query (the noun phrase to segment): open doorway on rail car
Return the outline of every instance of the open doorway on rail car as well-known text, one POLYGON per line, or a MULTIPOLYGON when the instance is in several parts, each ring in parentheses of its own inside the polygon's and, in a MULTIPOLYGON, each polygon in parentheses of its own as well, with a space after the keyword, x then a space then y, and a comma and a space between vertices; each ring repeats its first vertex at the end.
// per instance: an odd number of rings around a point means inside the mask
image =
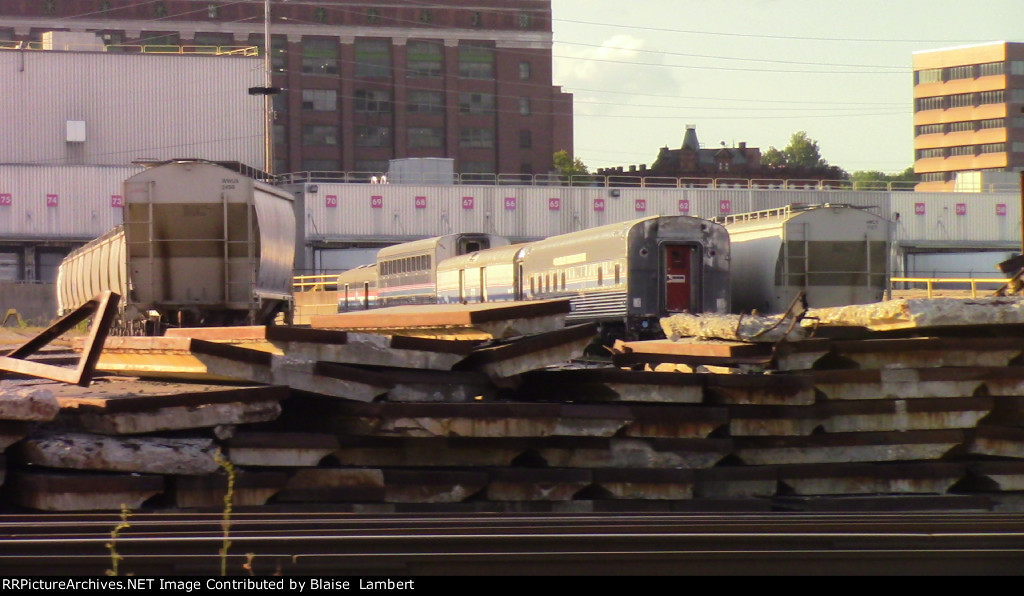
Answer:
POLYGON ((676 243, 664 243, 662 247, 662 261, 665 274, 664 281, 665 310, 670 313, 687 312, 692 312, 692 267, 694 246, 676 243))

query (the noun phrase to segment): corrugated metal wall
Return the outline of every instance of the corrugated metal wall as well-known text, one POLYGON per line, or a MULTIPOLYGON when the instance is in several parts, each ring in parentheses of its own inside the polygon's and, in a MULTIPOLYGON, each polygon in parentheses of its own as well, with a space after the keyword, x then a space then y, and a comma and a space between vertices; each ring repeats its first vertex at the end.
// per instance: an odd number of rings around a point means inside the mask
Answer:
POLYGON ((66 166, 0 165, 0 238, 7 240, 62 240, 85 241, 101 235, 122 222, 121 198, 123 181, 142 170, 142 166, 66 166))
POLYGON ((211 160, 237 161, 259 168, 263 163, 263 97, 248 95, 247 88, 263 84, 262 60, 256 57, 187 55, 124 54, 100 52, 31 51, 0 51, 0 122, 4 123, 0 142, 0 163, 126 165, 137 159, 201 158, 211 160), (85 142, 68 142, 67 121, 85 121, 85 142))
MULTIPOLYGON (((288 190, 305 196, 307 239, 320 241, 405 240, 462 231, 490 232, 518 239, 538 238, 651 215, 689 215, 706 218, 776 208, 796 203, 840 203, 872 208, 871 212, 887 219, 920 193, 865 191, 801 191, 720 189, 626 188, 490 186, 448 186, 341 184, 321 183, 289 186, 288 190)), ((957 223, 976 227, 966 237, 993 237, 993 229, 1002 226, 1006 242, 1019 242, 1019 198, 1012 193, 986 194, 946 193, 916 199, 938 204, 966 202, 979 219, 963 218, 957 223), (973 206, 1003 204, 1007 212, 1002 221, 982 215, 995 209, 973 206), (1006 224, 1017 225, 1016 237, 1006 224)), ((910 241, 951 240, 952 236, 936 236, 942 231, 925 223, 900 237, 910 241)))

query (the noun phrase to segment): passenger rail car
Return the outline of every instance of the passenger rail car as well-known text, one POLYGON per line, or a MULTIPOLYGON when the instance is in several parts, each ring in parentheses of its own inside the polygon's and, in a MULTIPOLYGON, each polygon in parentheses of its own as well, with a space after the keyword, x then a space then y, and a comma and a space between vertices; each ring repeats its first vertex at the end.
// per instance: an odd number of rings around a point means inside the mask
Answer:
POLYGON ((732 255, 731 284, 732 304, 736 312, 758 311, 763 314, 783 313, 801 291, 805 294, 808 307, 817 308, 877 302, 883 300, 888 285, 891 242, 890 221, 862 208, 843 204, 793 205, 777 209, 727 216, 722 220, 730 234, 732 255))
POLYGON ((521 245, 489 250, 441 262, 438 266, 438 302, 476 302, 570 298, 572 310, 566 322, 598 322, 605 342, 616 338, 643 339, 662 336, 659 318, 675 313, 728 312, 730 307, 729 282, 730 239, 727 230, 719 223, 689 216, 653 216, 555 236, 521 245))
POLYGON ((345 312, 371 309, 378 307, 377 282, 377 264, 369 264, 357 267, 337 275, 338 312, 345 312))
POLYGON ((292 195, 219 164, 198 160, 175 160, 150 167, 124 181, 123 226, 69 254, 58 270, 58 304, 63 315, 105 289, 120 293, 122 322, 137 321, 157 314, 164 325, 205 326, 272 323, 280 312, 290 318, 296 229, 292 195))
POLYGON ((436 267, 442 260, 464 254, 509 244, 508 239, 497 235, 478 233, 458 233, 408 242, 383 248, 377 253, 377 299, 380 306, 384 307, 408 304, 437 304, 436 277, 436 267))

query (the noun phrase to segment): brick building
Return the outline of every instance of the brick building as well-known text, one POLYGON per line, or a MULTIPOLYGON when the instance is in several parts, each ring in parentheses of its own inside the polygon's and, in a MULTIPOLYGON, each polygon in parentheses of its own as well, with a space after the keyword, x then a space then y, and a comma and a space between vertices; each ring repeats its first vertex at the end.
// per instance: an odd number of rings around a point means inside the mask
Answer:
POLYGON ((413 157, 452 157, 458 173, 549 173, 553 154, 560 150, 573 151, 572 96, 552 84, 552 43, 551 0, 515 0, 487 5, 465 0, 447 0, 424 3, 389 0, 367 3, 353 0, 283 1, 160 0, 142 3, 125 0, 6 0, 0 4, 0 41, 39 41, 47 31, 96 32, 110 45, 138 44, 160 51, 189 51, 198 46, 264 46, 265 8, 270 10, 272 86, 284 90, 273 99, 273 172, 313 171, 382 173, 391 159, 413 157))

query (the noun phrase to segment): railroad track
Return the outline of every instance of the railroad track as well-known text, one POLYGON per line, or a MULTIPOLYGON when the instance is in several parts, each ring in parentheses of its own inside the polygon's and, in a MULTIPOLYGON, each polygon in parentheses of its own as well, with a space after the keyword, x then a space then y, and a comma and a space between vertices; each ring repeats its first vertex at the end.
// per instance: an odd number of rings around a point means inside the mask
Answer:
MULTIPOLYGON (((231 517, 227 576, 289 576, 408 577, 471 576, 750 575, 1024 575, 1024 514, 968 513, 678 515, 674 514, 362 515, 323 512, 245 513, 231 517)), ((125 527, 113 542, 111 532, 120 520, 113 514, 68 515, 62 514, 0 516, 0 572, 5 576, 102 576, 113 566, 109 543, 121 557, 120 574, 137 576, 220 576, 224 532, 222 514, 131 514, 125 527)))

